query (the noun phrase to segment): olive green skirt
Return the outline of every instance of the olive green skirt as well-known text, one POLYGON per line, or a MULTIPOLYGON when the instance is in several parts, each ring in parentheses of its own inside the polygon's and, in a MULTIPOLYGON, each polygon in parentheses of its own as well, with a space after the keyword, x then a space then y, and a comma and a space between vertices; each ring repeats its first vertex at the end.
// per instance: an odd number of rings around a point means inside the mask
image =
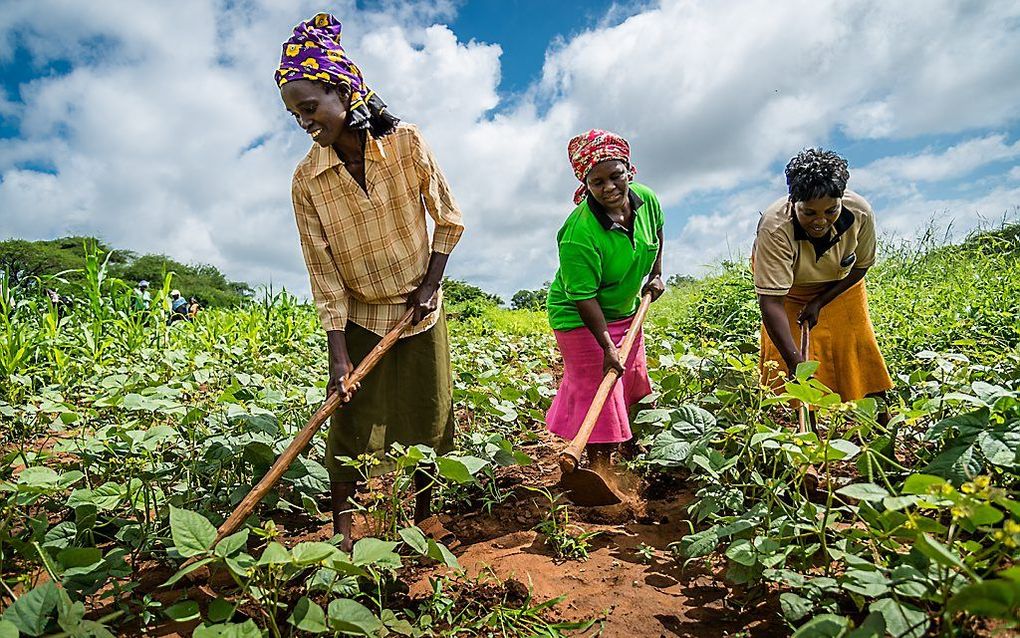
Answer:
MULTIPOLYGON (((407 446, 421 444, 434 448, 439 455, 453 450, 454 422, 450 350, 445 312, 441 310, 436 324, 425 332, 399 340, 368 374, 352 400, 334 413, 327 437, 325 466, 333 483, 359 480, 364 472, 374 476, 392 471, 395 465, 384 457, 394 441, 407 446), (379 460, 368 469, 365 463, 359 463, 360 468, 347 465, 342 457, 354 459, 367 454, 379 460)), ((351 361, 357 365, 381 339, 379 335, 349 322, 344 333, 351 361)))

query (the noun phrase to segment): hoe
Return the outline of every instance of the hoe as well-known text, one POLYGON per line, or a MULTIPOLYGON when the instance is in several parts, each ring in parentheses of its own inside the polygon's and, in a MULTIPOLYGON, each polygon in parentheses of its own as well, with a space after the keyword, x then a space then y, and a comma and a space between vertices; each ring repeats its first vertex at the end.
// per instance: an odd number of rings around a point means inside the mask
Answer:
MULTIPOLYGON (((560 487, 566 491, 568 498, 576 504, 587 507, 613 505, 621 502, 621 498, 600 474, 595 471, 579 467, 580 456, 589 439, 607 398, 621 375, 615 370, 610 370, 605 375, 578 432, 572 441, 561 453, 559 460, 561 472, 560 487)), ((651 294, 645 294, 619 351, 621 361, 626 362, 651 302, 651 294)))
MULTIPOLYGON (((238 505, 234 511, 219 527, 213 546, 237 530, 263 497, 273 488, 296 458, 305 448, 322 425, 341 404, 339 399, 340 393, 333 393, 315 413, 260 481, 238 505)), ((364 358, 346 380, 342 382, 345 389, 360 383, 376 364, 397 341, 402 333, 411 325, 413 310, 408 310, 398 323, 364 358)))

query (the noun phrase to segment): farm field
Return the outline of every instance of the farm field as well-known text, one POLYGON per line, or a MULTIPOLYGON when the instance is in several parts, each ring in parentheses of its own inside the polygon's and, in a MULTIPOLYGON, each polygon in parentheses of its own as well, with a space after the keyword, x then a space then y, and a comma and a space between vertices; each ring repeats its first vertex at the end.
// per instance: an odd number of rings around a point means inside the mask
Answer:
MULTIPOLYGON (((1020 607, 1020 231, 1016 225, 970 237, 960 245, 889 246, 866 280, 877 337, 897 385, 888 402, 894 421, 883 429, 874 400, 845 404, 806 374, 789 382, 782 397, 758 387, 758 310, 746 264, 725 264, 712 276, 674 286, 654 305, 646 325, 649 364, 656 392, 634 419, 635 441, 618 465, 625 503, 603 509, 573 507, 557 493, 559 441, 543 431, 543 415, 555 392, 560 366, 544 315, 467 301, 449 306, 458 430, 457 451, 439 458, 428 448, 393 449, 401 470, 360 493, 354 551, 342 553, 332 533, 321 435, 239 532, 212 546, 216 529, 325 398, 326 345, 313 308, 282 292, 234 309, 211 309, 174 326, 131 310, 131 287, 107 276, 102 255, 89 252, 73 309, 54 308, 42 293, 0 282, 0 638, 24 636, 560 636, 1010 636, 1020 607), (425 466, 437 484, 435 508, 454 538, 430 539, 411 524, 411 472, 425 466), (818 413, 819 431, 797 435, 791 398, 810 403, 818 413), (810 465, 825 479, 813 490, 803 478, 810 465)), ((349 461, 367 473, 370 460, 349 461)), ((156 302, 174 286, 167 278, 156 302)))

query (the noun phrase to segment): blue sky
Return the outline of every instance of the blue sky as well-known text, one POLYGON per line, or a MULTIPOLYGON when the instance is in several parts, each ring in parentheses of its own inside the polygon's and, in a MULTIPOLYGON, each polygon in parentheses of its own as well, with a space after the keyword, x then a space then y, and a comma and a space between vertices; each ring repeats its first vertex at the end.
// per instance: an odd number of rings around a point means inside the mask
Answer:
POLYGON ((281 43, 295 23, 325 8, 344 20, 346 47, 394 112, 423 128, 464 210, 467 230, 448 271, 504 296, 550 279, 556 267, 554 233, 570 209, 574 180, 564 154, 568 138, 589 127, 614 129, 631 140, 639 180, 657 190, 667 215, 666 271, 702 274, 721 259, 746 257, 759 211, 784 193, 781 168, 793 153, 820 144, 844 154, 851 163, 851 186, 873 202, 884 238, 910 240, 932 220, 961 234, 988 220, 1017 215, 1020 191, 1020 5, 924 0, 897 2, 666 0, 632 3, 515 0, 390 2, 222 1, 64 3, 56 1, 0 2, 0 237, 49 238, 69 234, 99 234, 112 244, 140 252, 164 252, 186 261, 213 263, 232 277, 308 293, 289 201, 289 177, 310 143, 284 113, 271 78, 281 43))

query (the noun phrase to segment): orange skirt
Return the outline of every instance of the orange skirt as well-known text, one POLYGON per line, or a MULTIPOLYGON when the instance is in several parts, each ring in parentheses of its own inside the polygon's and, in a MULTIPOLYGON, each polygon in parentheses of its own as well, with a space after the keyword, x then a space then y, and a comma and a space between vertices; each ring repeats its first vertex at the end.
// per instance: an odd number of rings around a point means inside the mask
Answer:
MULTIPOLYGON (((869 314, 865 285, 863 280, 839 296, 820 311, 817 324, 810 332, 809 358, 821 363, 814 377, 838 394, 846 402, 891 389, 894 385, 878 346, 869 314)), ((762 384, 778 390, 784 385, 779 371, 789 374, 785 363, 762 324, 761 332, 760 369, 762 384), (766 362, 775 362, 779 367, 766 366, 766 362)), ((800 328, 797 317, 802 308, 829 284, 793 286, 785 298, 785 308, 794 342, 800 344, 800 328)))

